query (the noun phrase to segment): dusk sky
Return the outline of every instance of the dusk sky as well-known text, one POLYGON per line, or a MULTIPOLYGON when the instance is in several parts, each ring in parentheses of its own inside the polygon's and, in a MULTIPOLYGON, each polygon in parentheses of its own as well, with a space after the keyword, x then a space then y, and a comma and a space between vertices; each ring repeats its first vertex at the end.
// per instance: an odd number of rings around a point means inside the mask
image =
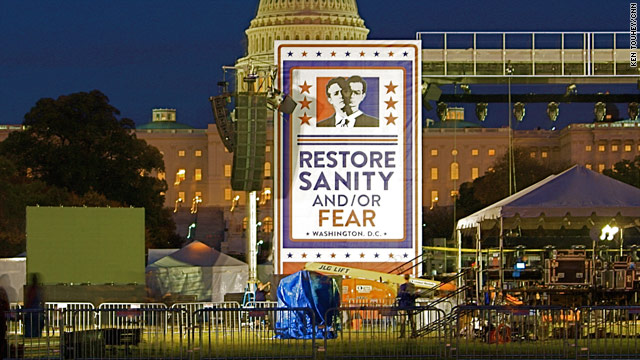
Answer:
MULTIPOLYGON (((132 118, 138 125, 150 122, 152 107, 177 108, 178 121, 203 129, 213 120, 208 97, 217 94, 217 82, 223 78, 222 65, 231 65, 245 53, 246 42, 244 34, 256 12, 258 0, 192 0, 176 1, 126 0, 40 0, 5 0, 0 7, 0 124, 20 124, 24 116, 38 99, 97 89, 106 94, 122 116, 132 118)), ((359 14, 370 30, 369 39, 415 39, 417 31, 629 31, 629 1, 497 1, 359 0, 359 14)), ((624 91, 639 93, 635 84, 624 91)), ((606 86, 595 86, 594 91, 608 91, 606 86)))

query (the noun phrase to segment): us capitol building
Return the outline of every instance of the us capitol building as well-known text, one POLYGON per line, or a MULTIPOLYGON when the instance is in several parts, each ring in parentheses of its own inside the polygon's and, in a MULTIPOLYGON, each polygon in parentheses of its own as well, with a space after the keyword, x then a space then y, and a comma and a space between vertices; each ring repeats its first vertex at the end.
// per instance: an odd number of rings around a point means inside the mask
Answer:
MULTIPOLYGON (((156 174, 167 181, 169 188, 165 195, 165 206, 174 209, 179 233, 186 236, 188 225, 195 219, 193 208, 197 207, 197 239, 230 253, 244 253, 245 193, 232 191, 230 183, 233 155, 225 150, 215 124, 211 123, 206 129, 197 129, 179 122, 179 112, 175 109, 153 109, 150 123, 137 127, 137 136, 160 150, 164 157, 166 173, 156 174)), ((466 120, 476 115, 465 113, 465 108, 450 108, 438 123, 428 122, 423 131, 423 206, 425 211, 433 206, 448 206, 461 184, 483 175, 508 149, 509 127, 487 128, 466 120)), ((255 17, 245 32, 248 40, 247 54, 235 63, 237 79, 242 79, 250 72, 265 77, 273 68, 273 40, 366 40, 369 32, 358 12, 356 0, 261 0, 255 17)), ((631 160, 640 153, 640 127, 635 118, 616 122, 598 122, 591 119, 573 119, 576 123, 559 130, 513 130, 514 147, 523 148, 533 158, 547 164, 579 164, 600 172, 625 158, 631 160)), ((456 75, 456 82, 464 81, 464 74, 474 73, 496 62, 490 55, 483 61, 479 49, 467 58, 464 52, 441 50, 423 50, 423 78, 443 84, 449 75, 456 75)), ((273 186, 273 119, 267 137, 263 189, 259 194, 258 220, 261 224, 258 239, 270 240, 273 229, 273 206, 271 197, 273 186)), ((557 71, 556 63, 564 68, 580 67, 580 57, 572 64, 569 52, 558 59, 538 51, 538 74, 534 65, 531 77, 539 76, 546 68, 557 71)), ((613 64, 612 76, 623 73, 624 55, 608 59, 609 54, 594 54, 594 64, 613 64)), ((514 53, 513 65, 526 76, 532 59, 527 55, 520 61, 514 53)), ((633 83, 639 76, 635 68, 626 72, 634 76, 633 83)), ((0 140, 12 129, 0 129, 0 140)), ((495 53, 504 62, 508 52, 495 53)), ((238 80, 239 91, 246 86, 238 80)))

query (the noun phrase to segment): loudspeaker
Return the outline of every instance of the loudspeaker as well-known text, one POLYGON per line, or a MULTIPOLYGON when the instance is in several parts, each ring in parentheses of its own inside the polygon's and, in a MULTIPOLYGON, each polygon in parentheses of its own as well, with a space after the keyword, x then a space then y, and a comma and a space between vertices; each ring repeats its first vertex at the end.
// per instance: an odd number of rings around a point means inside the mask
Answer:
POLYGON ((267 110, 266 95, 253 93, 239 93, 236 98, 236 120, 235 125, 236 145, 234 153, 232 170, 231 183, 232 189, 236 191, 258 191, 262 189, 262 185, 264 170, 266 140, 267 118, 267 110))
POLYGON ((429 84, 424 94, 423 95, 423 106, 428 110, 432 110, 433 106, 428 102, 432 100, 438 101, 442 93, 442 91, 437 85, 433 84, 429 84))
POLYGON ((235 148, 235 133, 233 125, 226 107, 226 105, 229 101, 231 95, 228 93, 224 93, 220 95, 210 97, 209 99, 211 103, 215 122, 220 137, 225 147, 229 152, 233 152, 235 148))

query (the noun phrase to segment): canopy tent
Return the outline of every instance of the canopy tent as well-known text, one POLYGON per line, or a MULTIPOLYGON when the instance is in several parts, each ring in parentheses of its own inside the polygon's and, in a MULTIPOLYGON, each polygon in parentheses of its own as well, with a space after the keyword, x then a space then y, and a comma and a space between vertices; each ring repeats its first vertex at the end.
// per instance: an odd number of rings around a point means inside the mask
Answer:
POLYGON ((26 283, 26 257, 20 256, 21 257, 5 258, 0 259, 0 285, 6 292, 10 303, 23 303, 23 289, 26 283))
POLYGON ((197 301, 205 301, 220 302, 224 301, 224 295, 228 293, 243 293, 248 280, 248 265, 216 250, 199 241, 194 241, 183 248, 154 262, 146 267, 147 279, 147 285, 154 296, 176 295, 195 296, 197 301))
POLYGON ((534 229, 541 227, 547 229, 592 227, 596 224, 611 221, 614 217, 619 226, 628 225, 640 218, 640 189, 577 165, 559 174, 550 176, 512 195, 458 221, 457 230, 480 227, 484 229, 500 226, 501 221, 503 229, 517 228, 534 229))
MULTIPOLYGON (((552 175, 516 193, 458 221, 456 228, 456 233, 458 248, 458 268, 461 268, 462 250, 462 231, 475 230, 476 246, 476 256, 479 256, 481 249, 482 229, 499 228, 500 263, 503 263, 503 243, 505 230, 518 228, 523 229, 580 229, 585 227, 589 229, 600 228, 606 224, 613 223, 622 229, 640 224, 640 189, 588 169, 579 164, 556 175, 552 175)), ((503 279, 503 270, 500 266, 500 278, 503 279)), ((478 264, 482 272, 482 260, 478 264)))

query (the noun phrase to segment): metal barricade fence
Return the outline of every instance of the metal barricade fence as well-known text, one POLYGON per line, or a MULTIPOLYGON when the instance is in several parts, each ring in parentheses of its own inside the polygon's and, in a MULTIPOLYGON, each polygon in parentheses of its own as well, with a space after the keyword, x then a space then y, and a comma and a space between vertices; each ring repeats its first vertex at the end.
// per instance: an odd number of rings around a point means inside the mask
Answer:
MULTIPOLYGON (((98 308, 100 310, 125 310, 148 309, 167 309, 166 305, 163 303, 101 303, 98 308)), ((115 316, 119 312, 98 312, 99 316, 99 324, 106 326, 119 326, 121 321, 126 321, 126 319, 120 316, 115 316)), ((158 326, 159 324, 155 318, 144 319, 145 312, 141 312, 143 319, 141 319, 145 324, 158 326)), ((163 319, 162 324, 166 324, 168 319, 163 319)))
POLYGON ((592 307, 582 307, 578 309, 579 318, 578 337, 577 345, 580 357, 587 359, 640 359, 640 306, 594 306, 592 307))
POLYGON ((440 358, 445 356, 446 334, 444 330, 446 325, 442 322, 446 315, 443 310, 426 306, 419 306, 400 309, 388 306, 363 306, 361 307, 343 307, 331 309, 327 312, 325 319, 334 323, 340 324, 336 339, 330 340, 325 338, 324 343, 325 359, 388 358, 440 358))
POLYGON ((403 309, 387 306, 350 306, 330 309, 325 318, 326 324, 315 318, 311 309, 277 309, 274 302, 259 302, 243 308, 231 303, 180 304, 169 309, 148 307, 143 304, 112 304, 107 308, 92 309, 86 304, 47 304, 46 310, 10 309, 3 319, 7 328, 7 346, 1 353, 6 358, 42 359, 87 358, 170 358, 178 359, 221 358, 317 358, 330 359, 381 358, 513 359, 640 359, 640 306, 597 306, 573 308, 546 306, 457 306, 449 313, 441 309, 425 306, 403 309), (324 333, 331 337, 323 340, 289 338, 284 320, 299 319, 312 326, 306 336, 321 339, 324 333))
POLYGON ((239 327, 227 325, 224 321, 211 321, 217 319, 230 318, 246 310, 236 309, 206 308, 195 312, 193 320, 197 329, 197 334, 193 343, 193 357, 203 359, 243 359, 247 358, 256 359, 266 358, 273 359, 314 359, 316 354, 316 334, 315 327, 316 321, 313 311, 308 308, 265 308, 259 310, 265 312, 265 317, 270 319, 268 325, 260 327, 244 326, 239 327), (285 322, 293 319, 303 322, 311 326, 310 332, 306 333, 309 339, 297 339, 287 335, 290 330, 290 326, 285 326, 285 322))
POLYGON ((204 319, 207 321, 218 322, 222 322, 227 326, 240 328, 241 324, 241 318, 240 303, 233 301, 226 301, 224 302, 198 302, 176 303, 171 306, 171 309, 179 309, 183 311, 180 313, 183 318, 179 320, 186 325, 186 331, 182 334, 185 336, 191 335, 188 339, 193 340, 196 328, 202 324, 195 324, 193 321, 194 315, 197 311, 209 308, 224 309, 238 309, 237 312, 218 313, 218 318, 215 319, 209 318, 204 319))
MULTIPOLYGON (((68 316, 73 313, 69 311, 60 311, 64 310, 94 309, 93 303, 83 302, 46 302, 45 305, 46 317, 49 322, 49 328, 54 334, 58 334, 64 331, 66 327, 74 326, 73 321, 78 321, 78 326, 86 327, 92 320, 86 317, 73 317, 73 319, 68 316)), ((84 313, 89 316, 91 313, 84 313)))
POLYGON ((55 338, 50 337, 48 334, 52 332, 49 328, 49 323, 45 315, 45 310, 21 309, 10 309, 5 315, 3 320, 7 328, 6 341, 6 348, 2 350, 0 355, 4 358, 60 358, 60 351, 59 341, 55 338))
POLYGON ((277 308, 278 303, 275 301, 251 301, 246 303, 243 309, 247 311, 243 312, 244 319, 242 323, 244 326, 248 326, 256 330, 264 330, 264 328, 270 325, 273 319, 269 319, 268 312, 264 311, 264 309, 270 309, 277 308))
POLYGON ((501 358, 538 359, 575 359, 577 355, 576 350, 576 344, 579 314, 573 309, 569 308, 550 306, 529 307, 525 306, 459 306, 454 308, 451 315, 451 356, 456 359, 501 358))
POLYGON ((171 318, 183 319, 179 314, 183 310, 160 308, 135 307, 133 308, 114 308, 67 310, 70 314, 63 317, 72 319, 72 327, 60 335, 60 346, 62 358, 166 358, 186 358, 188 346, 181 333, 185 325, 178 320, 176 323, 167 321, 171 318), (84 324, 73 318, 84 318, 93 319, 93 323, 84 324), (111 321, 102 321, 106 319, 111 319, 111 321))

